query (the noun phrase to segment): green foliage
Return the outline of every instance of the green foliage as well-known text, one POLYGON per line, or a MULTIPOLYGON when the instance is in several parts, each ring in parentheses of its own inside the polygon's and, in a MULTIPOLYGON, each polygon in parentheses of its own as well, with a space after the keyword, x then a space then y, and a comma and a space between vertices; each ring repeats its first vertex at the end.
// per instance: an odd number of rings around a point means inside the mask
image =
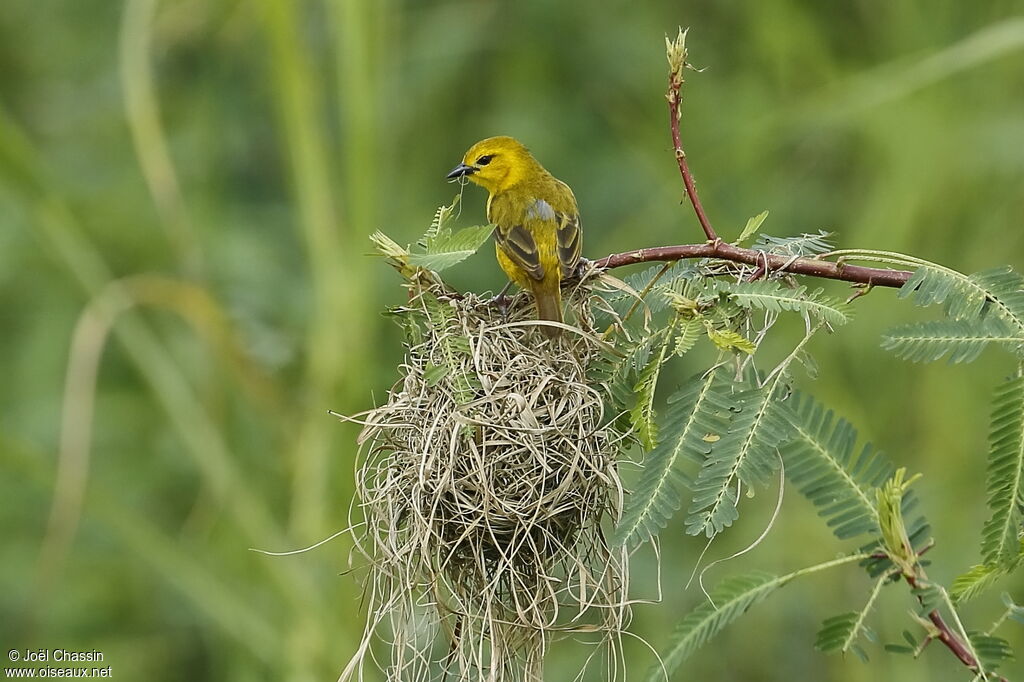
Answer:
POLYGON ((671 299, 664 296, 665 292, 680 292, 696 282, 698 275, 698 267, 693 261, 679 261, 669 264, 655 265, 625 277, 614 291, 605 295, 606 300, 611 302, 620 315, 625 315, 628 309, 641 300, 650 313, 657 313, 666 309, 671 299))
POLYGON ((619 544, 645 541, 658 533, 668 522, 682 504, 680 489, 685 480, 679 467, 683 459, 701 463, 709 452, 713 441, 727 430, 731 404, 727 383, 717 369, 692 378, 669 399, 662 434, 661 444, 647 455, 642 474, 635 489, 627 500, 622 519, 615 531, 612 542, 619 544))
POLYGON ((626 324, 619 334, 614 352, 606 352, 591 370, 592 380, 604 386, 610 414, 620 414, 625 422, 624 427, 628 428, 633 424, 632 415, 637 399, 634 389, 644 368, 648 365, 651 355, 652 336, 640 327, 626 324))
POLYGON ((969 601, 979 595, 993 587, 996 583, 1018 567, 1020 560, 1009 563, 994 563, 979 564, 972 567, 953 581, 950 591, 951 597, 956 603, 969 601))
POLYGON ((765 599, 788 580, 788 576, 782 578, 759 572, 741 576, 730 577, 724 580, 711 592, 710 599, 688 613, 678 625, 670 636, 666 652, 661 656, 664 669, 657 665, 652 667, 645 678, 646 682, 661 682, 668 679, 690 655, 746 612, 749 608, 765 599))
POLYGON ((790 420, 786 414, 787 408, 781 398, 784 390, 780 383, 781 371, 765 386, 734 392, 730 399, 733 414, 727 432, 713 444, 692 488, 693 495, 686 521, 686 531, 691 534, 704 534, 710 538, 732 524, 738 516, 738 482, 757 488, 766 484, 770 475, 778 469, 779 461, 776 448, 787 439, 791 432, 790 420))
POLYGON ((941 587, 932 583, 919 583, 917 587, 912 588, 911 592, 918 601, 917 612, 923 616, 936 610, 942 606, 945 598, 941 587))
POLYGON ((1005 335, 1024 340, 1024 280, 1008 266, 968 275, 930 264, 918 268, 898 293, 901 298, 912 298, 916 304, 924 306, 941 304, 947 317, 956 320, 976 321, 988 315, 993 316, 1006 327, 1005 335))
POLYGON ((949 354, 949 363, 971 362, 976 359, 990 343, 1001 343, 1016 352, 1020 352, 1024 337, 1009 336, 1005 325, 993 316, 975 321, 957 320, 944 320, 924 322, 898 327, 886 333, 883 338, 882 348, 893 351, 899 358, 915 362, 930 362, 938 360, 949 354))
POLYGON ((1008 642, 1002 638, 978 632, 969 632, 968 634, 972 648, 980 660, 986 672, 992 673, 997 670, 1004 662, 1014 660, 1014 654, 1008 642))
POLYGON ((833 250, 834 246, 828 240, 832 233, 821 231, 817 233, 786 237, 778 237, 762 234, 752 247, 756 250, 760 250, 770 253, 788 256, 805 257, 823 254, 833 250))
POLYGON ((705 328, 699 319, 691 319, 679 322, 673 352, 677 357, 681 357, 693 349, 705 328))
MULTIPOLYGON (((113 647, 124 677, 154 680, 248 678, 336 679, 339 658, 360 643, 350 611, 337 607, 358 600, 359 582, 334 576, 346 539, 326 556, 267 560, 237 551, 240 544, 289 549, 342 527, 350 483, 353 427, 324 418, 324 407, 357 413, 392 376, 402 350, 376 313, 405 294, 375 281, 362 257, 367 232, 382 225, 405 246, 445 186, 441 178, 477 130, 512 127, 576 190, 584 218, 586 256, 699 237, 674 200, 659 200, 677 180, 663 141, 664 117, 636 115, 662 80, 621 55, 653 55, 649 27, 680 20, 678 2, 636 3, 629 19, 582 4, 523 3, 515 12, 493 12, 480 3, 261 3, 122 3, 63 3, 58 13, 15 1, 0 12, 4 93, 0 122, 0 254, 4 396, 4 583, 16 586, 60 575, 60 606, 35 619, 42 602, 11 600, 0 628, 13 645, 35 646, 76 632, 88 646, 113 647), (81 519, 89 540, 71 545, 76 571, 37 556, 55 486, 60 405, 73 316, 135 271, 182 275, 206 289, 229 315, 249 363, 239 372, 165 315, 125 313, 114 325, 95 387, 95 456, 81 519), (18 444, 33 444, 31 483, 11 465, 18 444), (565 40, 566 28, 586 24, 608 40, 565 40), (530 45, 528 57, 493 50, 496 28, 507 45, 530 45), (125 519, 143 525, 163 550, 122 529, 125 519), (480 94, 480 82, 501 83, 501 106, 480 94), (118 444, 148 454, 143 469, 118 444), (168 644, 203 656, 167 657, 168 644), (581 87, 596 76, 608 87, 581 87)), ((1020 22, 1005 5, 938 0, 923 11, 887 12, 885 21, 856 21, 862 40, 828 40, 849 33, 850 15, 786 0, 693 19, 700 62, 713 67, 685 97, 684 136, 712 218, 763 204, 806 225, 840 224, 845 242, 903 242, 951 263, 996 247, 1000 259, 1020 262, 1019 212, 1006 193, 1019 185, 1020 22), (777 154, 780 139, 813 139, 798 154, 777 154), (782 92, 785 106, 750 106, 782 92), (730 185, 727 206, 712 191, 725 180, 730 185), (735 159, 750 165, 748 179, 735 177, 735 159), (842 85, 821 91, 821 73, 842 85)), ((934 391, 896 402, 888 389, 861 405, 923 427, 894 430, 885 446, 898 453, 964 429, 982 372, 964 378, 964 391, 934 391)), ((888 380, 867 361, 866 325, 854 325, 845 341, 818 350, 826 383, 836 367, 857 373, 850 392, 888 380)), ((691 662, 688 679, 782 679, 792 672, 742 650, 727 664, 716 654, 691 662)), ((789 651, 806 605, 779 604, 786 627, 757 633, 765 651, 789 651)), ((932 501, 946 528, 959 530, 973 491, 965 488, 958 499, 932 501)), ((490 253, 463 262, 472 288, 501 282, 490 253)), ((819 254, 832 246, 763 236, 756 245, 778 253, 819 254)), ((824 549, 780 527, 785 559, 800 563, 824 549)), ((969 455, 947 448, 930 448, 927 466, 956 471, 969 455)), ((833 664, 810 660, 805 677, 843 678, 833 664)), ((940 537, 934 560, 947 560, 964 537, 940 537)), ((888 306, 885 292, 857 301, 862 315, 888 306)), ((901 668, 901 680, 935 678, 934 667, 901 668)), ((635 632, 648 635, 651 609, 636 610, 635 632)), ((849 584, 845 575, 818 588, 828 595, 849 584)), ((703 369, 695 352, 685 357, 686 375, 703 369)), ((924 655, 956 664, 935 642, 924 655)), ((73 408, 93 396, 69 391, 64 400, 73 408)), ((480 192, 464 220, 480 221, 480 192)))
POLYGON ((891 476, 876 491, 878 519, 882 540, 882 548, 890 560, 904 575, 913 575, 918 561, 918 554, 914 543, 911 539, 905 520, 906 500, 910 487, 920 476, 920 473, 906 479, 906 469, 902 467, 895 470, 891 476))
POLYGON ((489 238, 493 230, 493 225, 484 225, 463 228, 455 232, 444 229, 434 238, 428 241, 424 251, 420 253, 411 253, 408 260, 411 264, 437 272, 443 271, 473 255, 489 238))
POLYGON ((796 392, 790 399, 788 414, 796 436, 780 449, 786 468, 786 475, 813 504, 837 537, 842 540, 864 534, 878 535, 879 529, 876 502, 877 488, 891 476, 894 467, 884 455, 868 444, 857 450, 857 431, 844 419, 839 419, 808 395, 796 392))
POLYGON ((989 440, 990 448, 988 460, 987 499, 990 515, 983 528, 981 550, 985 563, 1006 565, 1017 562, 1020 555, 1020 542, 1021 526, 1023 519, 1020 507, 1024 494, 1024 378, 1019 377, 1004 383, 996 389, 989 440))
POLYGON ((629 414, 632 426, 642 445, 649 450, 654 448, 658 441, 658 426, 655 420, 654 400, 661 369, 665 362, 672 336, 672 326, 658 335, 657 346, 640 372, 636 383, 633 388, 635 403, 629 414))
POLYGON ((758 232, 761 226, 770 213, 767 209, 759 214, 749 219, 735 243, 737 244, 741 244, 758 232))
POLYGON ((823 294, 821 289, 809 291, 804 286, 788 287, 778 280, 762 280, 755 282, 719 285, 719 289, 740 306, 772 312, 788 311, 808 314, 833 326, 840 326, 848 322, 852 314, 852 309, 848 304, 823 294))
MULTIPOLYGON (((1024 624, 1024 606, 1017 605, 1012 598, 1008 594, 1004 593, 1002 596, 1002 600, 1006 608, 1005 616, 1020 624, 1024 624)), ((994 630, 998 626, 991 628, 994 630)))
POLYGON ((428 292, 423 292, 415 299, 422 304, 418 309, 422 314, 426 324, 430 328, 435 339, 439 357, 431 359, 432 364, 425 379, 434 385, 444 379, 449 383, 459 404, 466 404, 474 398, 479 387, 479 381, 474 372, 469 371, 471 354, 470 342, 461 329, 452 323, 458 320, 447 304, 428 292))
POLYGON ((408 260, 409 264, 427 269, 439 273, 461 262, 475 253, 487 241, 494 229, 494 225, 484 225, 468 227, 453 231, 450 224, 456 213, 460 198, 458 194, 450 205, 439 207, 429 228, 417 244, 423 250, 409 253, 408 260))
POLYGON ((864 623, 869 610, 867 607, 859 612, 849 612, 826 619, 817 635, 815 642, 815 648, 825 653, 840 653, 844 654, 851 651, 855 654, 864 662, 868 661, 868 654, 857 641, 861 636, 873 642, 876 638, 874 632, 864 623))
POLYGON ((708 337, 715 346, 724 351, 736 351, 751 355, 756 351, 756 346, 753 341, 736 331, 728 329, 717 329, 707 324, 706 330, 708 337))

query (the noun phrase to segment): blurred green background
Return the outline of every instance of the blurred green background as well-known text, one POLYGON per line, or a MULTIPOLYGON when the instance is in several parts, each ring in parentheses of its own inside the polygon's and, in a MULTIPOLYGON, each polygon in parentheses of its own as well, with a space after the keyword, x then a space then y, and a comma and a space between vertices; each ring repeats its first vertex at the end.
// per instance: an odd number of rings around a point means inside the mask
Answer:
MULTIPOLYGON (((404 296, 396 276, 368 254, 368 234, 380 228, 401 242, 413 241, 456 190, 442 179, 472 141, 493 134, 514 134, 577 193, 586 230, 585 256, 699 239, 699 229, 682 195, 668 139, 663 35, 690 25, 691 62, 708 68, 685 85, 683 138, 706 207, 721 235, 735 238, 748 216, 770 209, 764 231, 777 235, 834 229, 842 246, 902 250, 967 271, 1008 263, 1024 268, 1024 7, 1020 2, 681 2, 611 3, 235 0, 5 0, 0 8, 0 475, 0 641, 9 648, 99 649, 122 680, 334 680, 358 644, 363 616, 345 537, 299 557, 269 558, 246 550, 302 548, 347 526, 357 431, 326 414, 365 410, 389 388, 402 354, 399 331, 378 313, 404 296)), ((936 538, 931 577, 947 581, 975 562, 984 508, 984 460, 989 392, 1013 366, 996 352, 967 367, 907 366, 879 350, 879 333, 894 322, 928 315, 878 290, 857 303, 859 318, 839 335, 814 342, 822 377, 809 388, 905 465, 926 475, 919 489, 936 538)), ((871 649, 871 664, 822 656, 811 648, 820 620, 863 604, 870 582, 854 568, 795 583, 748 615, 689 663, 679 680, 969 680, 947 651, 934 646, 917 662, 871 649)), ((809 504, 790 491, 784 513, 761 548, 709 574, 710 581, 751 567, 784 572, 849 551, 822 527, 809 504)), ((664 532, 664 605, 636 607, 633 631, 659 647, 675 619, 702 597, 681 589, 703 543, 682 535, 681 521, 664 532)), ((711 553, 723 557, 760 534, 776 494, 765 490, 711 553)), ((881 641, 898 641, 912 603, 904 587, 892 587, 874 619, 881 641)), ((497 290, 503 278, 488 250, 451 272, 458 287, 497 290)), ((969 624, 983 630, 999 612, 994 593, 964 609, 969 624)), ((628 668, 635 678, 654 660, 643 644, 627 641, 628 668)), ((469 188, 460 223, 482 222, 484 192, 469 188)), ((571 679, 572 655, 554 647, 548 679, 571 679)), ((635 569, 637 596, 653 594, 651 561, 641 557, 635 569)))

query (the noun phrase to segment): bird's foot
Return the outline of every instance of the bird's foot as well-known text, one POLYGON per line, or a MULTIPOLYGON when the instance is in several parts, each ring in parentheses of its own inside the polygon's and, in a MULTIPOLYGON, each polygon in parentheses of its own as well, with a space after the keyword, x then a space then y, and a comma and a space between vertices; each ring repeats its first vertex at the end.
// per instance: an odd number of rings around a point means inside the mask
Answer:
POLYGON ((497 307, 502 316, 503 319, 507 320, 509 310, 510 306, 511 298, 506 295, 511 286, 511 282, 509 282, 499 293, 488 301, 488 305, 497 307))
POLYGON ((488 305, 491 306, 496 307, 501 314, 502 318, 507 319, 511 298, 507 296, 502 292, 490 299, 489 298, 488 305))

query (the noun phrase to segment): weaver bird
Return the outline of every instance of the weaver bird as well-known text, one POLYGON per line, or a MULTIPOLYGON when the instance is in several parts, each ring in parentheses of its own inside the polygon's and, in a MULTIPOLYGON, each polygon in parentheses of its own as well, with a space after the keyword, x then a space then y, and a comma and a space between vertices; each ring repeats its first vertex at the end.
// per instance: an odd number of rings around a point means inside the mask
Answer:
MULTIPOLYGON (((506 135, 477 141, 466 153, 462 162, 446 176, 451 179, 464 177, 488 190, 487 220, 496 226, 495 233, 497 260, 512 282, 531 292, 535 300, 539 319, 562 322, 560 282, 575 273, 580 259, 582 234, 576 201, 570 186, 552 176, 519 141, 506 135)), ((541 326, 548 337, 557 336, 560 331, 557 327, 541 326)))

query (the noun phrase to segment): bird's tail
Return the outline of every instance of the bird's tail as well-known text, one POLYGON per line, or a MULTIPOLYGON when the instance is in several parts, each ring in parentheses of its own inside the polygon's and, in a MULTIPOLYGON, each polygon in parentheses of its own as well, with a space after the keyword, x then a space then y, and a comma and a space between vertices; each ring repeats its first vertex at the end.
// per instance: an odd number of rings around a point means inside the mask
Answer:
MULTIPOLYGON (((535 290, 534 293, 537 309, 538 319, 559 322, 563 321, 560 295, 560 291, 557 287, 552 291, 547 291, 535 290)), ((549 338, 554 338, 560 335, 561 329, 552 326, 544 325, 540 325, 541 331, 549 338)))

